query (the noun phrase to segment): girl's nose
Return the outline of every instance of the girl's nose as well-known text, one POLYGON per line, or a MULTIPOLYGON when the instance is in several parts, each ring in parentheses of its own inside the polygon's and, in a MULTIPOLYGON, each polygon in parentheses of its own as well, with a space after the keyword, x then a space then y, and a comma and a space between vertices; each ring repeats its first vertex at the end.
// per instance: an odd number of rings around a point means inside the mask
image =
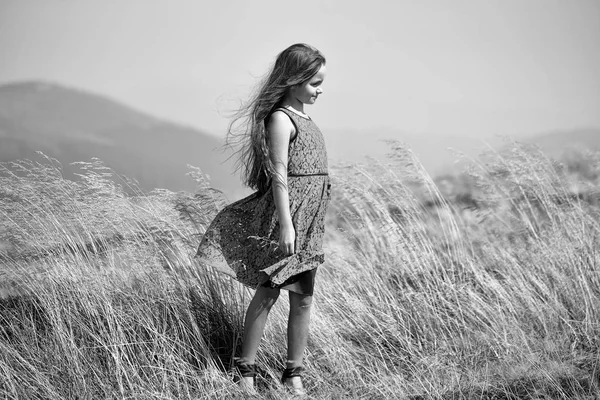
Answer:
POLYGON ((323 92, 323 91, 319 86, 317 89, 317 93, 320 94, 324 93, 323 92))

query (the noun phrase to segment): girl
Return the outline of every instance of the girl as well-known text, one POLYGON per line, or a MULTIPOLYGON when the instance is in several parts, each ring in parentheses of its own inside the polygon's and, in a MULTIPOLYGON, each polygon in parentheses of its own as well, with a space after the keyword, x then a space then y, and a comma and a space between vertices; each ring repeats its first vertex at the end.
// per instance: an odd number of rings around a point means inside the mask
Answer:
POLYGON ((227 139, 240 145, 238 165, 242 171, 244 181, 255 193, 224 208, 215 218, 205 233, 197 254, 203 263, 231 273, 237 280, 256 290, 246 313, 241 357, 236 362, 241 376, 240 385, 250 391, 254 391, 255 359, 269 311, 278 298, 281 289, 288 290, 290 307, 287 334, 288 346, 286 367, 281 380, 297 394, 305 394, 301 379, 303 356, 307 341, 314 282, 317 267, 325 261, 322 246, 325 213, 330 199, 330 184, 327 165, 327 156, 323 136, 311 118, 304 113, 304 105, 314 103, 322 92, 321 86, 326 75, 325 58, 317 49, 305 44, 294 44, 279 54, 272 69, 249 102, 240 110, 229 127, 227 139), (234 128, 241 121, 244 127, 241 135, 234 133, 234 128))

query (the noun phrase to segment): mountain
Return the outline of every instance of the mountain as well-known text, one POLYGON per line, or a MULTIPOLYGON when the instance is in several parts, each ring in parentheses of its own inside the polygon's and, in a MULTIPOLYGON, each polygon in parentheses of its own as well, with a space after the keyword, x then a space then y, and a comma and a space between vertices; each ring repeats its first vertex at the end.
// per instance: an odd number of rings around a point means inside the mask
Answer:
MULTIPOLYGON (((162 188, 191 191, 195 190, 195 182, 186 176, 187 164, 196 166, 211 177, 211 185, 225 193, 230 201, 249 193, 241 185, 237 174, 233 173, 233 165, 220 150, 221 142, 216 138, 198 130, 161 120, 135 110, 105 97, 55 84, 40 82, 23 82, 0 86, 0 162, 26 158, 40 160, 35 151, 39 150, 61 162, 68 177, 77 171, 70 163, 97 157, 118 173, 137 180, 143 189, 162 188)), ((393 129, 350 130, 346 129, 323 129, 332 166, 338 161, 359 162, 366 156, 382 159, 391 151, 385 139, 395 139, 409 146, 432 176, 445 174, 462 169, 460 165, 454 168, 459 157, 456 151, 475 158, 487 147, 501 148, 506 142, 501 138, 492 135, 476 137, 438 134, 415 134, 393 129)), ((591 128, 550 132, 513 137, 521 141, 536 144, 551 155, 558 156, 569 147, 600 148, 600 129, 591 128)))
POLYGON ((391 152, 391 147, 387 140, 394 140, 411 149, 425 169, 433 176, 451 172, 456 161, 460 159, 461 154, 471 158, 475 157, 489 146, 496 147, 501 145, 501 139, 493 136, 478 137, 429 133, 417 134, 389 128, 379 128, 366 131, 330 129, 324 131, 331 163, 334 164, 339 161, 358 161, 370 157, 383 161, 391 152))
POLYGON ((188 171, 188 164, 198 167, 211 178, 211 186, 223 191, 231 199, 243 190, 230 162, 224 162, 227 157, 219 149, 221 142, 216 138, 198 130, 161 120, 138 111, 105 97, 55 84, 40 82, 22 82, 0 86, 0 161, 10 161, 23 158, 39 160, 35 152, 39 151, 60 161, 67 175, 71 175, 78 169, 68 164, 77 161, 88 161, 93 157, 97 157, 119 174, 135 179, 143 189, 164 188, 176 191, 181 190, 194 191, 196 183, 185 175, 188 171))
POLYGON ((600 128, 585 128, 583 129, 564 130, 537 134, 527 138, 526 141, 538 146, 551 156, 558 156, 571 149, 579 149, 600 150, 600 128))
POLYGON ((429 133, 425 134, 417 134, 386 128, 364 131, 352 130, 324 129, 328 149, 328 153, 333 164, 338 161, 358 161, 368 157, 383 159, 391 152, 391 146, 384 141, 391 139, 397 140, 410 148, 431 176, 445 175, 454 171, 460 171, 463 166, 457 162, 462 154, 469 158, 476 158, 484 151, 490 148, 501 150, 511 141, 517 141, 536 145, 549 155, 558 158, 566 151, 572 148, 600 150, 600 128, 593 128, 565 130, 507 137, 496 135, 482 135, 478 137, 429 133))

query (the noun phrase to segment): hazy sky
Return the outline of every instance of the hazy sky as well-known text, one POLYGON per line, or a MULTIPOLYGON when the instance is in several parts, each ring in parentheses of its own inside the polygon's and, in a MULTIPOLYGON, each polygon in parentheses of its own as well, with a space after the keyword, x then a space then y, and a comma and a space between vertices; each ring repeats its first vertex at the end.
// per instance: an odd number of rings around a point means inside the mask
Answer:
POLYGON ((600 0, 485 0, 321 1, 81 0, 0 0, 0 83, 18 80, 48 80, 104 94, 152 114, 221 135, 227 123, 226 115, 273 62, 276 54, 292 43, 307 42, 319 48, 327 58, 328 73, 322 98, 306 110, 323 128, 363 130, 382 128, 419 133, 476 135, 533 133, 560 128, 600 127, 600 0))

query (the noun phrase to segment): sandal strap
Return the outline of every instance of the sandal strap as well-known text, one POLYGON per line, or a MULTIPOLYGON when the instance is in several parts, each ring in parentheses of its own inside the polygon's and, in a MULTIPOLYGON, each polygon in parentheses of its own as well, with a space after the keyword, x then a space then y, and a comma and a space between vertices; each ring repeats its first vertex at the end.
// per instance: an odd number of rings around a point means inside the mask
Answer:
POLYGON ((301 377, 303 372, 304 372, 304 368, 300 366, 298 367, 290 368, 286 368, 283 372, 281 380, 283 384, 287 378, 288 379, 294 377, 301 377))
POLYGON ((254 364, 250 364, 242 362, 238 359, 237 361, 236 359, 236 367, 242 377, 255 377, 256 373, 256 365, 254 364))

